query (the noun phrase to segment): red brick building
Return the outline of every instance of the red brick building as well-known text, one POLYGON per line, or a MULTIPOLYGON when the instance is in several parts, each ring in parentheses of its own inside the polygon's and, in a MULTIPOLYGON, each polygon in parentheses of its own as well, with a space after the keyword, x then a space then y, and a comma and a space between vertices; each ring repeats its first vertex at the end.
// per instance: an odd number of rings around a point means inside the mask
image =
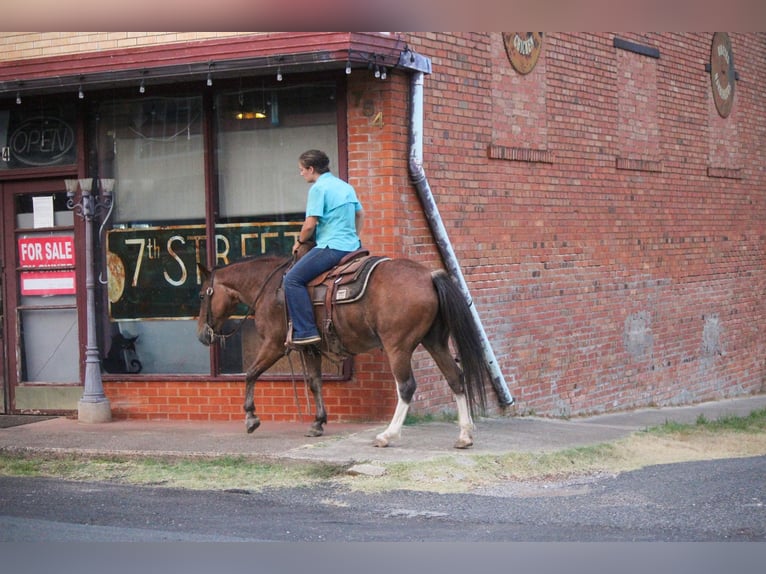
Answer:
MULTIPOLYGON (((655 405, 684 404, 764 391, 766 376, 765 240, 766 38, 763 34, 293 33, 3 33, 0 66, 0 114, 3 278, 3 412, 70 412, 81 396, 87 335, 84 221, 67 208, 65 179, 114 179, 114 210, 95 221, 96 318, 104 387, 114 417, 205 420, 239 419, 242 415, 242 375, 248 359, 247 328, 233 345, 209 351, 194 337, 195 262, 222 263, 288 245, 300 220, 306 189, 295 170, 298 153, 310 147, 324 147, 332 157, 332 170, 354 184, 367 213, 364 243, 377 253, 415 259, 437 269, 444 264, 409 172, 413 78, 423 75, 422 164, 459 265, 519 414, 565 416, 655 405), (133 350, 112 349, 119 337, 133 339, 133 350), (37 246, 55 255, 35 259, 37 246)), ((330 420, 380 420, 389 418, 397 397, 383 354, 372 352, 341 365, 327 364, 326 397, 330 420)), ((288 364, 279 365, 256 385, 256 407, 263 420, 292 420, 299 416, 288 364)), ((419 387, 412 406, 416 412, 435 413, 453 408, 448 387, 424 352, 414 360, 419 387)))

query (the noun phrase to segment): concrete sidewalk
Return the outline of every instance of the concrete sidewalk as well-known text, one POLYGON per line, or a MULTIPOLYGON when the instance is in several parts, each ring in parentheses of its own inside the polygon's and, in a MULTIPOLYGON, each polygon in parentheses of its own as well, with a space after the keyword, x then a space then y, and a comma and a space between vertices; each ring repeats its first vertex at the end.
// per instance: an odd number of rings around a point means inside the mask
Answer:
POLYGON ((457 425, 452 423, 427 423, 404 427, 401 438, 386 449, 372 447, 373 437, 385 428, 386 424, 327 424, 324 437, 308 438, 303 435, 310 423, 264 423, 253 434, 247 435, 243 422, 230 423, 117 421, 101 424, 85 424, 69 418, 57 418, 9 428, 0 429, 0 451, 13 452, 25 451, 133 456, 244 456, 257 459, 321 462, 347 464, 421 461, 449 455, 502 454, 517 452, 545 452, 596 444, 618 439, 640 430, 667 422, 694 423, 701 414, 711 421, 725 415, 745 416, 755 410, 766 408, 766 394, 686 406, 639 410, 565 420, 535 417, 505 417, 477 420, 474 447, 465 451, 455 450, 452 446, 458 435, 457 425))

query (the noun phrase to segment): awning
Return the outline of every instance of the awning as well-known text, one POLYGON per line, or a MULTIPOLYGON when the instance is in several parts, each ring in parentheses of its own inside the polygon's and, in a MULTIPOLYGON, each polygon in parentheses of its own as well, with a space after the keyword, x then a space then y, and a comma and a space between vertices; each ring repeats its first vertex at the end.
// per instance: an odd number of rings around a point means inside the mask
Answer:
POLYGON ((331 32, 285 33, 259 33, 216 40, 172 43, 148 47, 82 53, 20 60, 0 63, 0 97, 68 91, 106 89, 139 84, 143 81, 147 85, 181 81, 202 81, 243 76, 304 72, 347 68, 396 67, 406 47, 397 33, 331 32))

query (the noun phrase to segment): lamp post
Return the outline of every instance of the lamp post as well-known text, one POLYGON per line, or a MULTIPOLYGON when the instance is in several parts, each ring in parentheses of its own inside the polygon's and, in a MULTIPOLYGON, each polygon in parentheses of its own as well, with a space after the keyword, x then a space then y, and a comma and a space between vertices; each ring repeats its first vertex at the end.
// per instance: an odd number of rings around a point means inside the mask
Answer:
POLYGON ((93 178, 78 179, 65 180, 67 192, 67 207, 79 216, 83 218, 85 222, 86 305, 87 333, 85 360, 85 370, 84 393, 78 404, 78 420, 87 423, 101 423, 111 421, 111 410, 110 403, 104 393, 101 375, 100 357, 96 337, 94 260, 92 222, 100 211, 107 211, 107 219, 113 203, 114 179, 97 179, 103 194, 91 194, 93 178), (76 200, 78 186, 81 192, 79 201, 76 200))

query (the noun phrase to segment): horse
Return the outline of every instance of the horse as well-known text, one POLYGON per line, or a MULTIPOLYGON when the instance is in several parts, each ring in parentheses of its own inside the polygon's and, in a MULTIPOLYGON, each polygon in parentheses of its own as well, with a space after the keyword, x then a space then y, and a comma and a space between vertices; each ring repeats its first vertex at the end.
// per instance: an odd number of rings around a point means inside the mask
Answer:
MULTIPOLYGON (((392 418, 386 429, 375 437, 374 446, 383 447, 400 438, 402 427, 417 386, 411 365, 412 355, 420 344, 430 354, 453 392, 458 416, 459 436, 453 447, 463 449, 473 445, 474 416, 478 407, 482 413, 486 408, 485 384, 492 378, 482 358, 482 341, 473 320, 466 298, 444 270, 432 271, 418 262, 401 258, 384 260, 377 265, 369 278, 365 295, 359 301, 333 306, 332 317, 333 329, 343 348, 342 356, 351 356, 377 349, 384 351, 396 384, 397 404, 392 418), (457 360, 450 352, 450 339, 457 354, 457 360)), ((257 326, 254 337, 255 358, 245 373, 246 390, 244 403, 246 430, 250 434, 260 426, 260 418, 255 414, 254 385, 257 379, 278 360, 292 350, 286 343, 288 327, 282 283, 283 276, 295 258, 265 255, 233 262, 210 270, 199 264, 202 279, 197 334, 201 344, 210 345, 227 337, 221 332, 225 322, 240 304, 246 305, 257 326)), ((314 398, 315 416, 306 436, 317 437, 323 434, 327 416, 322 394, 321 353, 331 353, 325 333, 320 349, 309 347, 301 350, 306 380, 314 398)), ((322 334, 323 311, 315 306, 319 330, 322 334)), ((297 257, 310 248, 310 244, 302 246, 297 257)))

